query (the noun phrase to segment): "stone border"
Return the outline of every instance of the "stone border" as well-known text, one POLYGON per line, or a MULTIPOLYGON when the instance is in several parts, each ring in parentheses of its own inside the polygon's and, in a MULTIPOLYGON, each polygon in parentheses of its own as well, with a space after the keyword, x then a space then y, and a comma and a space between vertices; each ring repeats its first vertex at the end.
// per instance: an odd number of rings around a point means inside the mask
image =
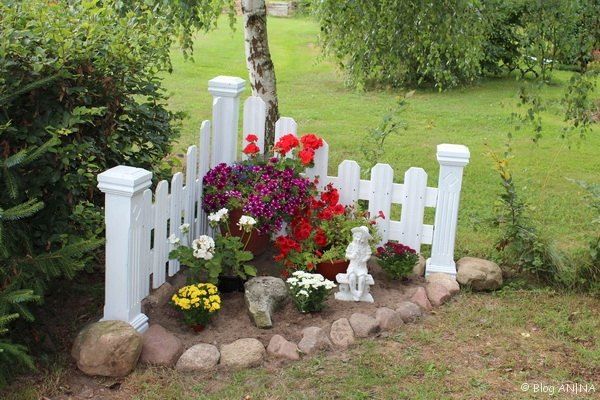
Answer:
MULTIPOLYGON (((409 300, 400 302, 395 310, 387 307, 379 307, 373 315, 354 313, 348 318, 340 318, 332 322, 328 329, 314 326, 303 328, 300 342, 295 343, 278 334, 274 334, 266 348, 257 338, 243 338, 227 344, 222 344, 219 349, 214 344, 198 343, 186 350, 181 339, 157 324, 151 326, 142 336, 128 323, 121 321, 103 321, 88 325, 80 332, 73 345, 72 354, 80 370, 89 375, 123 377, 133 370, 139 361, 145 364, 172 367, 180 371, 203 371, 210 370, 220 365, 230 369, 243 369, 262 365, 268 354, 277 358, 294 361, 321 351, 346 349, 354 344, 358 338, 367 338, 382 332, 398 330, 403 324, 417 322, 423 315, 444 304, 460 291, 462 285, 473 290, 495 290, 502 286, 502 272, 497 264, 483 259, 464 257, 457 262, 458 277, 441 273, 427 275, 425 284, 416 288, 409 300)), ((179 283, 174 281, 174 285, 166 284, 149 297, 146 306, 161 305, 179 283)), ((267 304, 265 309, 271 309, 272 304, 267 304)))
POLYGON ((302 339, 297 343, 290 341, 277 333, 272 336, 267 347, 255 338, 242 338, 228 344, 221 345, 220 349, 211 344, 202 343, 194 345, 183 353, 175 365, 176 369, 182 371, 207 371, 219 365, 234 370, 254 367, 262 365, 267 355, 282 359, 295 361, 319 352, 338 349, 345 350, 354 344, 360 338, 367 338, 382 332, 395 331, 405 324, 415 322, 434 309, 444 304, 460 291, 460 286, 454 277, 443 273, 435 273, 427 276, 425 286, 418 286, 409 301, 402 301, 395 310, 387 307, 379 307, 373 315, 354 313, 348 318, 340 318, 331 323, 329 330, 314 326, 303 328, 302 339))

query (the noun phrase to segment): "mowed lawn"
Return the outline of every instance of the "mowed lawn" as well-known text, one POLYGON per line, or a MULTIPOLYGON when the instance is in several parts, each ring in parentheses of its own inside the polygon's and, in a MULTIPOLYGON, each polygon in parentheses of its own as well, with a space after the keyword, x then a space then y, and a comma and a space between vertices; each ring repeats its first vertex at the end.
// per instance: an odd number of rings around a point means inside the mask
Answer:
MULTIPOLYGON (((501 187, 487 152, 491 149, 502 153, 508 132, 512 130, 511 113, 525 111, 517 106, 519 86, 532 84, 508 77, 483 80, 472 86, 440 93, 434 90, 417 90, 403 116, 408 124, 408 130, 386 142, 386 155, 380 162, 389 163, 394 168, 396 181, 401 182, 406 169, 412 166, 423 167, 429 175, 429 186, 437 186, 438 170, 435 154, 438 143, 457 143, 467 145, 471 153, 471 162, 465 171, 457 244, 458 255, 492 256, 497 231, 490 224, 496 200, 501 187)), ((269 23, 270 46, 276 69, 281 115, 293 117, 298 123, 300 133, 313 132, 325 138, 330 145, 330 174, 336 174, 338 165, 343 159, 361 159, 360 141, 369 129, 375 127, 394 104, 403 91, 355 91, 344 86, 344 76, 333 63, 322 59, 317 43, 318 25, 309 19, 292 19, 270 18, 269 23)), ((532 205, 532 210, 543 231, 558 241, 561 248, 570 249, 584 246, 592 229, 592 214, 582 198, 583 191, 566 178, 596 182, 600 181, 600 129, 596 128, 586 139, 565 140, 560 138, 562 132, 559 99, 569 76, 567 72, 558 72, 554 83, 543 88, 543 94, 553 102, 544 116, 543 138, 537 145, 533 143, 531 129, 517 132, 514 142, 514 175, 522 194, 532 205)), ((165 77, 165 86, 171 95, 170 108, 188 112, 177 149, 180 154, 191 144, 196 143, 200 122, 211 117, 211 98, 207 91, 207 81, 218 75, 231 75, 247 78, 241 25, 230 31, 226 20, 222 20, 216 31, 198 37, 195 47, 194 62, 186 62, 178 50, 173 51, 173 73, 165 77)), ((434 215, 426 213, 426 222, 431 224, 434 215)))
MULTIPOLYGON (((559 293, 552 290, 522 290, 514 283, 497 292, 482 294, 464 292, 417 324, 409 324, 383 338, 363 340, 347 352, 338 351, 307 358, 295 363, 267 366, 239 372, 211 371, 204 374, 182 374, 169 369, 140 367, 125 379, 89 378, 78 372, 66 354, 56 365, 33 377, 23 377, 0 397, 13 400, 90 398, 91 391, 111 400, 266 399, 549 399, 549 389, 554 391, 552 398, 600 399, 600 301, 589 296, 559 293), (595 392, 564 393, 575 383, 594 386, 595 392)), ((400 181, 405 169, 420 165, 429 173, 431 186, 436 186, 437 172, 435 145, 442 142, 461 143, 470 147, 472 159, 466 171, 460 217, 457 255, 491 255, 496 232, 489 224, 496 197, 501 188, 486 152, 488 147, 502 152, 507 132, 511 130, 510 115, 517 109, 519 83, 511 78, 485 80, 472 87, 441 93, 421 89, 411 100, 405 116, 410 128, 401 136, 390 139, 384 161, 392 164, 400 181)), ((305 19, 269 19, 270 43, 277 71, 282 114, 296 118, 300 132, 316 132, 331 144, 331 173, 335 173, 335 165, 343 159, 358 159, 361 154, 358 144, 365 132, 378 123, 401 92, 356 92, 345 88, 342 76, 330 62, 317 62, 320 54, 316 46, 317 24, 305 19)), ((581 191, 565 178, 600 181, 600 136, 597 128, 586 140, 560 140, 560 118, 557 101, 569 74, 558 73, 556 83, 543 89, 548 98, 556 100, 545 116, 544 137, 538 145, 531 144, 531 132, 519 132, 515 141, 515 175, 523 194, 529 198, 540 226, 566 250, 583 247, 590 233, 592 215, 586 208, 581 191)), ((166 77, 166 86, 172 95, 170 108, 189 112, 176 153, 195 142, 200 121, 211 117, 211 99, 206 90, 208 79, 220 74, 246 77, 241 29, 231 33, 224 20, 217 31, 197 38, 195 63, 185 62, 179 52, 174 53, 174 73, 166 77)))

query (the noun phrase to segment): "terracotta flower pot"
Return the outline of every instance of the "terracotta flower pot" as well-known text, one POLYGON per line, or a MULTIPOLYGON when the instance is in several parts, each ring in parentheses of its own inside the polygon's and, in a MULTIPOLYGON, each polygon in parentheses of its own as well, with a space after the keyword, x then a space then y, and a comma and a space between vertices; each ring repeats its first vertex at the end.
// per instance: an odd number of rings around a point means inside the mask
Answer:
POLYGON ((196 325, 191 325, 192 330, 197 333, 204 331, 205 327, 204 325, 200 324, 194 324, 196 325))
POLYGON ((336 275, 339 273, 345 273, 347 269, 349 264, 349 260, 332 260, 334 261, 324 262, 318 263, 315 270, 326 278, 334 282, 336 281, 336 275))
POLYGON ((255 228, 249 233, 242 230, 237 224, 243 213, 241 209, 230 210, 228 226, 232 236, 241 237, 242 243, 247 244, 244 250, 250 251, 255 256, 259 256, 265 252, 270 242, 270 236, 267 234, 260 234, 255 228))

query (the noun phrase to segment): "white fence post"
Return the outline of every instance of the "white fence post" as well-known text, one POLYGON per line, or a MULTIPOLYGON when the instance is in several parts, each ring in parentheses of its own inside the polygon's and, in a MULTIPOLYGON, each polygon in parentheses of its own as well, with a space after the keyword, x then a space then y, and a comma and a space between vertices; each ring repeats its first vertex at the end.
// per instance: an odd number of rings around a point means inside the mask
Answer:
POLYGON ((441 272, 456 276, 456 268, 454 258, 454 251, 458 212, 463 171, 464 167, 468 164, 470 156, 467 146, 452 144, 439 144, 437 148, 437 157, 440 167, 438 186, 438 193, 435 217, 431 256, 426 263, 426 274, 441 272))
POLYGON ((212 154, 211 167, 223 162, 228 163, 234 162, 237 158, 237 145, 240 95, 245 90, 245 80, 238 77, 218 76, 208 81, 208 90, 213 97, 213 116, 212 123, 213 129, 212 154))
POLYGON ((149 279, 141 263, 143 251, 149 251, 142 248, 144 232, 143 193, 151 184, 152 173, 144 169, 124 166, 117 166, 98 175, 98 187, 105 195, 106 251, 106 264, 105 303, 103 320, 121 320, 129 323, 137 330, 143 333, 148 327, 148 318, 141 311, 142 292, 145 280, 149 279))

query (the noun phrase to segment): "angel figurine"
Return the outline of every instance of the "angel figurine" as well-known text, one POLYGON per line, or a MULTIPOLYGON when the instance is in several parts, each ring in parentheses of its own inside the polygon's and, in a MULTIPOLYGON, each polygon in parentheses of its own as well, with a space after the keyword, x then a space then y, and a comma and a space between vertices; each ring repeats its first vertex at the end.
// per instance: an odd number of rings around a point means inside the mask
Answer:
POLYGON ((372 238, 366 226, 352 228, 352 241, 347 247, 345 256, 350 262, 345 274, 337 274, 336 279, 339 284, 339 292, 334 294, 337 300, 348 301, 354 301, 375 302, 370 292, 370 286, 374 284, 374 280, 368 272, 367 263, 370 258, 372 253, 369 241, 372 238))

